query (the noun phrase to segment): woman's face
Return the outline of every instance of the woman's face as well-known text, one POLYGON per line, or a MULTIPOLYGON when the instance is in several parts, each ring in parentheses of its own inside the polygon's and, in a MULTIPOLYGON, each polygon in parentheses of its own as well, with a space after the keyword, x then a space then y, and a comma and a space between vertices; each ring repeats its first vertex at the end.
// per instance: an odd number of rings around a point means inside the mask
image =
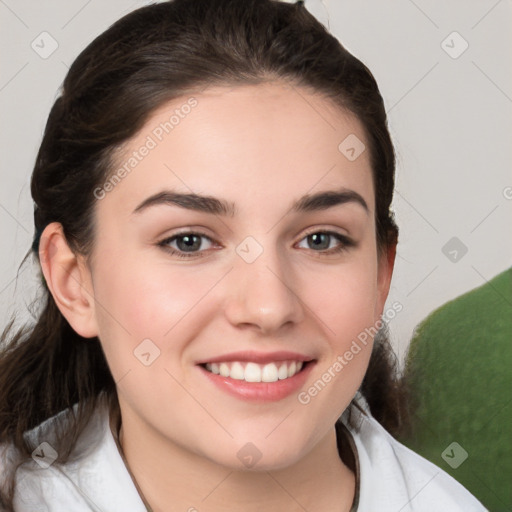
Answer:
POLYGON ((362 127, 356 119, 309 91, 278 84, 210 88, 192 97, 183 97, 160 108, 118 156, 113 178, 96 191, 96 239, 90 267, 96 329, 118 388, 124 426, 129 421, 136 430, 228 467, 250 466, 256 460, 258 468, 286 467, 307 454, 332 429, 334 422, 351 401, 365 374, 372 347, 357 340, 359 334, 379 321, 388 290, 392 264, 378 257, 374 216, 375 198, 368 152, 362 127))

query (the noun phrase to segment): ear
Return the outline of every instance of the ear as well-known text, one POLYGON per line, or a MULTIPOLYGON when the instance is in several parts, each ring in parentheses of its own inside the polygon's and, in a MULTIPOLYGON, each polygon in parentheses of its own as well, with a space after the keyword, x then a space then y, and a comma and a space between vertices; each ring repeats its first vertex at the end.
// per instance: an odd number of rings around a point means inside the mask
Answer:
POLYGON ((83 257, 74 253, 69 246, 60 223, 54 222, 46 226, 41 236, 39 247, 39 255, 42 271, 48 287, 60 311, 74 330, 80 335, 87 338, 93 337, 98 335, 95 312, 94 293, 90 271, 83 257))
POLYGON ((387 299, 390 287, 394 266, 396 255, 396 249, 397 245, 396 243, 392 243, 381 251, 378 256, 378 264, 377 287, 378 298, 377 301, 375 314, 377 318, 375 319, 380 319, 381 315, 383 314, 385 303, 387 299))

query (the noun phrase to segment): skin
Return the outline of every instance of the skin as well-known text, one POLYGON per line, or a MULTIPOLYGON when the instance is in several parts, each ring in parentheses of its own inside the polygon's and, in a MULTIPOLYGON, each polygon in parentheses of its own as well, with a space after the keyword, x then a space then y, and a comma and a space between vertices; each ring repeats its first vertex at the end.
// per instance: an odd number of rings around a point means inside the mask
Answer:
MULTIPOLYGON (((211 384, 195 362, 242 349, 263 352, 290 350, 306 354, 317 361, 302 389, 307 390, 347 350, 359 333, 379 320, 389 290, 394 258, 394 247, 380 254, 377 248, 374 216, 375 194, 367 149, 352 163, 337 148, 350 133, 367 144, 361 122, 318 95, 277 82, 260 85, 209 88, 196 95, 198 105, 112 190, 96 203, 96 234, 93 252, 89 261, 69 250, 59 223, 50 224, 43 233, 40 249, 44 277, 62 313, 77 332, 86 337, 99 336, 117 386, 122 416, 121 445, 129 466, 145 498, 154 511, 196 509, 202 512, 230 509, 247 511, 308 510, 322 511, 349 510, 354 494, 354 475, 340 459, 336 447, 334 423, 353 398, 365 374, 371 351, 370 342, 306 405, 299 403, 296 392, 277 402, 257 403, 234 398, 211 384), (223 216, 193 211, 174 205, 160 205, 131 213, 144 199, 164 189, 213 196, 235 204, 235 213, 223 216), (356 192, 366 201, 368 211, 354 201, 318 211, 295 213, 290 206, 304 195, 343 188, 356 192), (205 233, 200 252, 187 259, 168 253, 157 243, 182 231, 205 233), (330 230, 350 238, 355 244, 335 253, 317 249, 306 235, 330 230), (150 338, 161 352, 150 366, 143 365, 132 353, 142 340, 150 338), (264 250, 252 264, 237 255, 236 247, 250 235, 264 250), (249 441, 261 452, 261 458, 252 469, 245 468, 236 454, 249 441)), ((119 166, 186 98, 180 98, 158 109, 118 157, 119 166)), ((328 248, 338 247, 341 243, 332 236, 328 248)))

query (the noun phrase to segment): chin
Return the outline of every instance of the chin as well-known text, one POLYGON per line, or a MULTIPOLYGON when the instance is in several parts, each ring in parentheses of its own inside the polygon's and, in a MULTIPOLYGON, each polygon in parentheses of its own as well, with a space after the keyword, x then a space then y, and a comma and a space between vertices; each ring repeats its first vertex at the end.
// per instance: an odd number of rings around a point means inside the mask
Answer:
POLYGON ((276 439, 271 442, 269 440, 241 441, 234 441, 226 446, 221 452, 211 453, 203 452, 203 456, 207 458, 213 463, 227 468, 234 471, 249 471, 253 472, 274 471, 284 469, 291 466, 299 461, 308 452, 304 439, 302 443, 297 440, 280 438, 276 435, 276 439))

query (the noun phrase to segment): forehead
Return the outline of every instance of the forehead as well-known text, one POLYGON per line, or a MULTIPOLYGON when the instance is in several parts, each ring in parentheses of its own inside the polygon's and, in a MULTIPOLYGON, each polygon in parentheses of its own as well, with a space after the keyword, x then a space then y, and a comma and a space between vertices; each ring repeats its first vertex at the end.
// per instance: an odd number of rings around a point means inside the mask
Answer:
POLYGON ((115 183, 110 189, 105 202, 120 209, 134 208, 143 197, 167 188, 186 193, 201 193, 225 198, 235 203, 249 204, 257 199, 285 204, 292 198, 323 189, 345 187, 354 189, 364 196, 371 208, 373 204, 373 186, 364 129, 358 119, 326 99, 303 88, 284 83, 264 83, 266 84, 207 88, 201 92, 180 97, 161 106, 150 116, 141 130, 120 149, 112 170, 115 183))

